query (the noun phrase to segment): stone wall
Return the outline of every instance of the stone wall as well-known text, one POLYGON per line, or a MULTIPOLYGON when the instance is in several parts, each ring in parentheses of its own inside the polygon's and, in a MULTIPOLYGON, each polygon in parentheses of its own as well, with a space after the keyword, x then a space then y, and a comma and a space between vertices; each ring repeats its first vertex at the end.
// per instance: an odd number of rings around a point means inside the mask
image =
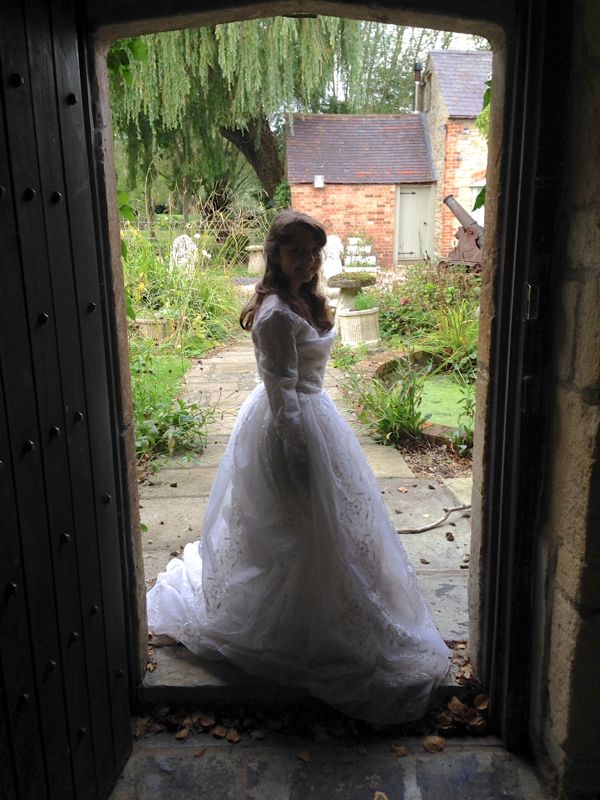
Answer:
POLYGON ((560 798, 600 798, 600 667, 600 221, 600 139, 597 134, 600 115, 600 10, 595 0, 579 0, 572 11, 575 24, 568 127, 570 134, 566 192, 561 201, 566 234, 564 245, 555 257, 554 313, 555 329, 549 385, 554 419, 548 434, 548 468, 536 568, 536 633, 534 643, 532 738, 539 760, 554 769, 560 798))
POLYGON ((310 184, 297 184, 291 186, 292 207, 296 210, 308 213, 324 223, 328 233, 333 233, 339 236, 346 245, 348 236, 362 236, 373 246, 378 265, 384 268, 392 266, 394 262, 394 231, 396 187, 392 184, 370 185, 330 184, 321 189, 316 189, 310 184))
POLYGON ((446 122, 448 118, 448 111, 440 89, 436 73, 427 73, 423 90, 423 110, 427 125, 436 179, 436 187, 434 205, 434 248, 436 256, 442 259, 448 252, 442 247, 443 213, 445 208, 443 204, 444 192, 444 182, 446 155, 446 122))

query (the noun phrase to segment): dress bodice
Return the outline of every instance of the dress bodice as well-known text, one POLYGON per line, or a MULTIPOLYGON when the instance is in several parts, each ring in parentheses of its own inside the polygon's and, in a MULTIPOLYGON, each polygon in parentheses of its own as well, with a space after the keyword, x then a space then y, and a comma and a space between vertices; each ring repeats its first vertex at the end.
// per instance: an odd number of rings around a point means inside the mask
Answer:
POLYGON ((253 326, 253 340, 259 375, 265 381, 265 367, 271 353, 275 356, 283 377, 296 373, 296 391, 302 393, 314 393, 322 390, 324 372, 335 335, 333 329, 321 334, 304 319, 296 314, 277 295, 270 295, 264 300, 253 326))

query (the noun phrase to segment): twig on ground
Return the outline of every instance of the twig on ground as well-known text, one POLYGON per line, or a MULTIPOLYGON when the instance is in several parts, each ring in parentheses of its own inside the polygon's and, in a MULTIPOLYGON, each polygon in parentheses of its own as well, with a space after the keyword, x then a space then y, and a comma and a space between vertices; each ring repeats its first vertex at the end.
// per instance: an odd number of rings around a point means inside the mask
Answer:
POLYGON ((397 529, 397 534, 413 534, 425 532, 438 526, 444 523, 451 513, 458 511, 469 509, 472 507, 469 503, 462 505, 445 509, 445 514, 440 519, 435 522, 419 528, 407 529, 397 529))

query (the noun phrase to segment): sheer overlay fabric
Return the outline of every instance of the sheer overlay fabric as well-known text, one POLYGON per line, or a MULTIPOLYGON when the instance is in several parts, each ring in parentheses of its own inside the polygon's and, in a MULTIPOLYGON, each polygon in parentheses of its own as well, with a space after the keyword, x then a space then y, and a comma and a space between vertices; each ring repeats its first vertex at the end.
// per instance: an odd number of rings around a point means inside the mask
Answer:
POLYGON ((383 503, 377 483, 354 434, 321 386, 334 333, 320 334, 275 296, 266 298, 251 329, 261 383, 243 404, 213 485, 206 511, 202 541, 186 545, 182 559, 172 559, 147 596, 150 631, 174 637, 195 654, 211 659, 224 658, 247 672, 285 685, 306 687, 311 693, 348 714, 382 724, 420 718, 433 691, 448 670, 448 653, 418 587, 416 577, 383 503))

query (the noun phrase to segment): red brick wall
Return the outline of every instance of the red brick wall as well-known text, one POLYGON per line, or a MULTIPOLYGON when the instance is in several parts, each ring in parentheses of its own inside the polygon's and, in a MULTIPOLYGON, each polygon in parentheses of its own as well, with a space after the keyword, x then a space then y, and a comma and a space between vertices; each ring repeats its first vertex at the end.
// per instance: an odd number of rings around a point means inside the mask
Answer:
MULTIPOLYGON (((446 140, 446 156, 442 198, 452 193, 468 213, 472 213, 473 200, 471 187, 485 179, 487 159, 487 144, 472 120, 457 120, 449 119, 447 123, 446 140)), ((460 224, 446 205, 442 203, 442 231, 440 249, 443 257, 449 253, 455 245, 455 231, 460 224)))
POLYGON ((321 189, 315 189, 311 184, 297 184, 291 186, 292 209, 310 214, 325 225, 327 232, 340 236, 346 245, 348 236, 362 236, 373 246, 378 265, 385 268, 392 266, 394 261, 395 184, 373 185, 356 185, 330 184, 321 189))

